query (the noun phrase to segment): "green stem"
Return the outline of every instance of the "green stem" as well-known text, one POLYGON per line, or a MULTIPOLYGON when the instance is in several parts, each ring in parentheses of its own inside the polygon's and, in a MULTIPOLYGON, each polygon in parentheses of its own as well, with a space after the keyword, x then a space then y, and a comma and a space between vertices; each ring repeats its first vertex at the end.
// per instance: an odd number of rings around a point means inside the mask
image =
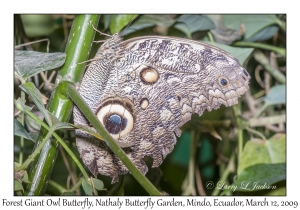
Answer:
MULTIPOLYGON (((58 135, 54 132, 52 134, 56 139, 63 147, 68 153, 76 164, 87 181, 89 180, 89 177, 84 168, 80 162, 76 157, 75 155, 70 149, 58 135)), ((40 146, 42 144, 44 145, 46 142, 45 138, 40 145, 35 150, 21 166, 17 168, 15 168, 16 172, 18 170, 23 170, 27 168, 30 162, 34 159, 36 155, 38 155, 40 151, 42 148, 42 146, 40 146)), ((47 125, 31 112, 30 111, 25 109, 25 113, 32 118, 35 122, 39 124, 48 131, 51 129, 47 126, 47 125)), ((22 111, 21 109, 20 111, 22 111)))
POLYGON ((197 140, 196 133, 195 131, 191 131, 191 136, 190 149, 189 162, 188 169, 188 173, 185 180, 186 184, 184 191, 184 192, 181 194, 185 196, 188 195, 196 195, 195 182, 194 183, 195 177, 195 166, 196 166, 195 162, 197 147, 197 140))
POLYGON ((269 105, 268 103, 264 103, 264 104, 257 113, 254 117, 254 118, 258 118, 269 105))
POLYGON ((238 132, 238 160, 241 160, 241 156, 243 151, 243 143, 244 145, 243 136, 243 130, 241 129, 242 125, 242 122, 239 115, 239 112, 241 104, 239 102, 237 105, 233 106, 233 109, 237 124, 238 132))
POLYGON ((259 50, 256 50, 253 55, 256 61, 260 63, 275 79, 281 83, 286 83, 286 78, 284 74, 282 73, 277 69, 271 66, 269 61, 267 57, 259 50))
POLYGON ((161 195, 161 194, 152 184, 136 167, 130 160, 124 152, 119 146, 116 142, 106 130, 82 98, 77 91, 75 87, 72 83, 66 82, 64 82, 64 85, 61 90, 63 94, 65 94, 71 98, 72 100, 81 111, 83 114, 93 126, 97 131, 105 140, 107 144, 111 149, 125 165, 131 173, 147 192, 151 195, 161 195))
POLYGON ((251 127, 245 127, 246 130, 261 137, 263 140, 267 140, 265 136, 260 132, 250 128, 251 127))
MULTIPOLYGON (((19 159, 19 163, 22 164, 23 162, 23 153, 24 143, 24 139, 22 136, 20 139, 20 148, 19 159)), ((22 112, 21 117, 21 123, 23 127, 25 123, 25 116, 24 112, 22 112)), ((25 95, 24 91, 21 91, 21 99, 25 104, 25 95)))
MULTIPOLYGON (((89 24, 98 25, 100 15, 76 15, 73 23, 65 51, 67 55, 65 64, 60 71, 56 79, 57 84, 63 81, 70 81, 77 84, 81 79, 84 73, 85 68, 85 64, 77 64, 88 59, 93 40, 95 35, 95 31, 89 24)), ((27 186, 26 191, 28 195, 43 195, 45 191, 57 156, 59 143, 51 137, 46 143, 39 156, 35 160, 31 168, 28 172, 28 177, 30 182, 27 186)), ((49 101, 48 110, 62 122, 68 121, 71 115, 73 108, 73 104, 71 100, 60 93, 56 88, 53 92, 49 101)), ((35 146, 38 146, 47 134, 49 132, 45 129, 41 128, 39 136, 35 146)))
POLYGON ((79 188, 82 184, 82 179, 83 181, 82 177, 70 190, 66 190, 69 192, 73 192, 79 188))
POLYGON ((61 193, 65 192, 66 191, 68 190, 66 189, 57 183, 51 180, 49 180, 49 185, 50 185, 55 188, 61 193))
POLYGON ((286 114, 283 114, 279 115, 269 116, 257 118, 252 118, 248 121, 248 125, 251 127, 265 126, 268 125, 284 123, 286 122, 286 114))
POLYGON ((58 183, 51 180, 49 180, 49 185, 50 185, 58 190, 61 194, 65 192, 73 192, 78 189, 81 185, 82 183, 82 179, 81 179, 69 190, 68 190, 60 185, 58 183))
POLYGON ((211 32, 209 30, 208 35, 210 42, 214 43, 215 42, 213 36, 211 32))
MULTIPOLYGON (((229 162, 225 170, 222 175, 222 176, 218 182, 219 183, 224 183, 227 179, 230 173, 231 172, 233 171, 235 159, 236 155, 235 157, 235 152, 232 152, 231 156, 229 160, 229 162)), ((217 196, 219 194, 220 190, 220 188, 215 187, 214 190, 211 195, 213 196, 217 196)))
POLYGON ((261 43, 250 42, 238 41, 240 42, 236 42, 232 45, 234 46, 243 47, 250 47, 257 48, 261 49, 270 50, 282 55, 282 56, 286 56, 286 49, 270 45, 261 43))

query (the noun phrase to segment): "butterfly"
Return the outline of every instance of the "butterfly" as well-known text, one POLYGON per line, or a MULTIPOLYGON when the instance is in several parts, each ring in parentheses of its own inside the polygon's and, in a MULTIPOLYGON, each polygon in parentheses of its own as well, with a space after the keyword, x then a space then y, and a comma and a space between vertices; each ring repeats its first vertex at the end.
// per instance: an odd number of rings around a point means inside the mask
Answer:
MULTIPOLYGON (((176 37, 148 36, 138 37, 123 41, 119 34, 115 34, 102 44, 82 79, 79 92, 85 101, 111 135, 117 142, 132 145, 122 149, 129 158, 144 175, 148 169, 142 158, 148 156, 153 159, 153 167, 159 166, 163 160, 173 149, 176 142, 176 136, 180 138, 181 132, 180 127, 191 119, 191 114, 196 113, 200 116, 206 110, 218 109, 220 105, 231 106, 238 103, 238 98, 247 91, 250 77, 247 71, 240 65, 238 60, 219 48, 200 42, 176 37)), ((94 176, 101 174, 112 177, 112 183, 117 182, 119 176, 129 172, 126 167, 110 149, 104 141, 99 141, 84 131, 76 130, 76 142, 81 158, 94 176)), ((74 112, 74 123, 80 125, 91 126, 76 106, 74 112)))

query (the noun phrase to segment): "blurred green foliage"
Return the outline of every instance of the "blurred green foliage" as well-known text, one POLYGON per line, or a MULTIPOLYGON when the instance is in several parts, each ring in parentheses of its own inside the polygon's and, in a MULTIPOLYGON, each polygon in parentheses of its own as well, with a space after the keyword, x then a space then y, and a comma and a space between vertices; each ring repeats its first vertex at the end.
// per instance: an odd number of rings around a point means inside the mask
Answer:
MULTIPOLYGON (((133 37, 154 35, 161 36, 171 36, 187 38, 205 42, 221 48, 229 52, 240 61, 251 75, 250 89, 234 109, 223 106, 219 109, 204 113, 201 117, 194 115, 191 121, 182 127, 183 133, 178 141, 173 152, 169 154, 159 168, 151 168, 152 158, 145 158, 149 171, 146 176, 159 190, 171 195, 191 194, 202 195, 216 195, 220 194, 233 195, 285 195, 285 170, 286 157, 285 115, 286 111, 285 90, 286 59, 285 55, 286 41, 286 15, 149 15, 114 15, 106 14, 101 16, 98 30, 107 34, 121 33, 125 40, 133 37), (260 190, 253 192, 246 192, 240 189, 234 192, 221 189, 205 189, 205 182, 212 181, 216 184, 221 181, 229 185, 240 184, 241 181, 254 181, 258 179, 263 180, 270 185, 277 186, 276 190, 260 190), (190 180, 188 174, 192 169, 194 178, 190 180), (195 165, 189 166, 192 157, 195 161, 195 165), (275 178, 268 171, 281 175, 275 178), (195 153, 195 157, 190 156, 193 149, 195 153), (189 186, 195 191, 188 191, 189 186), (272 121, 276 116, 277 122, 272 121), (262 60, 261 53, 265 56, 262 60), (257 170, 261 173, 253 173, 257 170)), ((68 38, 74 15, 15 15, 15 45, 48 38, 50 43, 49 51, 54 53, 63 52, 68 38)), ((74 186, 71 177, 78 183, 82 175, 70 157, 61 151, 57 159, 46 194, 53 195, 70 195, 70 193, 63 193, 61 189, 69 189, 74 186)), ((33 147, 34 134, 38 129, 31 122, 16 115, 15 128, 15 140, 14 144, 15 162, 20 162, 20 152, 24 160, 31 154, 33 147), (26 140, 20 144, 21 137, 26 140)), ((111 178, 99 174, 98 179, 102 180, 106 190, 99 191, 99 195, 148 195, 131 175, 126 175, 118 184, 110 185, 111 178)), ((35 85, 45 97, 50 97, 54 87, 56 70, 47 69, 32 71, 33 67, 27 71, 22 71, 22 75, 28 75, 29 81, 33 81, 35 85), (39 74, 43 70, 44 75, 39 74)), ((62 137, 72 151, 79 157, 75 142, 75 136, 74 131, 64 130, 62 137)), ((42 52, 47 52, 47 42, 39 42, 22 48, 42 52)), ((21 98, 20 81, 15 78, 15 99, 21 98)), ((22 190, 22 181, 16 179, 15 190, 18 196, 22 190)), ((26 96, 26 105, 32 107, 36 99, 26 96)), ((77 188, 76 194, 85 195, 88 189, 77 188)), ((92 59, 100 45, 96 43, 93 47, 92 59)), ((107 38, 97 33, 95 41, 107 38)), ((38 116, 42 115, 34 106, 32 111, 38 116)), ((103 188, 102 183, 97 181, 99 188, 103 188)), ((63 55, 58 60, 64 59, 63 55)))

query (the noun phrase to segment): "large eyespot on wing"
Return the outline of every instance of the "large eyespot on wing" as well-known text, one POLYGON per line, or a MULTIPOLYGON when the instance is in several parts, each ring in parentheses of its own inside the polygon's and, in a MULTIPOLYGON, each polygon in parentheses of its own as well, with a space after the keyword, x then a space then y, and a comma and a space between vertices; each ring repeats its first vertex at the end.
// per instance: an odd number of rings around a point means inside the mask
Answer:
POLYGON ((134 126, 134 118, 132 113, 131 104, 128 107, 128 101, 124 102, 123 102, 119 99, 112 99, 105 101, 100 107, 97 113, 96 114, 99 120, 104 126, 111 135, 113 138, 117 140, 122 138, 132 131, 132 130, 134 126))

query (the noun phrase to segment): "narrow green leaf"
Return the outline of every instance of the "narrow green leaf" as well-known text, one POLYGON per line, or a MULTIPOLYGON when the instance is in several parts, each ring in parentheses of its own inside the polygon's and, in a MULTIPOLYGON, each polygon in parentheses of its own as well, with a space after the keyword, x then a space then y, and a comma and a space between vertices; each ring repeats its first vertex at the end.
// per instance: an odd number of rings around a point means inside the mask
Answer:
POLYGON ((71 129, 74 127, 72 126, 68 123, 61 122, 56 116, 49 112, 48 113, 48 114, 51 120, 52 124, 51 128, 50 129, 54 131, 60 129, 71 129))
POLYGON ((26 130, 22 125, 17 119, 14 119, 14 135, 22 137, 26 139, 30 140, 34 141, 33 140, 26 130))
MULTIPOLYGON (((25 115, 25 119, 26 125, 30 128, 27 130, 35 131, 39 131, 41 127, 41 125, 29 116, 27 115, 25 115)), ((42 111, 41 113, 38 109, 37 111, 32 111, 33 114, 41 120, 43 120, 44 116, 43 117, 42 111)))
POLYGON ((269 104, 267 105, 281 104, 285 104, 286 102, 286 85, 284 84, 280 85, 276 85, 271 88, 269 92, 264 98, 265 103, 269 104))
POLYGON ((65 53, 46 53, 31 51, 25 51, 15 50, 14 55, 14 71, 25 80, 30 77, 41 72, 54 69, 59 67, 63 65, 65 61, 66 55, 65 53))
POLYGON ((39 132, 30 132, 29 135, 30 135, 32 140, 35 142, 36 142, 37 138, 38 140, 39 132))
POLYGON ((253 42, 260 41, 264 41, 269 39, 273 37, 276 32, 278 31, 279 27, 276 25, 272 25, 267 27, 266 27, 257 33, 252 36, 248 39, 245 41, 253 42))
POLYGON ((167 27, 171 26, 175 21, 167 15, 152 15, 148 14, 150 15, 141 15, 120 35, 124 36, 133 32, 138 31, 145 28, 158 25, 160 26, 167 27))
POLYGON ((249 38, 253 36, 260 31, 268 26, 275 24, 279 24, 277 23, 280 22, 276 16, 277 15, 266 14, 268 15, 256 15, 250 14, 252 15, 222 15, 224 26, 227 28, 236 29, 234 30, 239 30, 241 22, 245 27, 245 31, 244 40, 248 40, 249 38))
POLYGON ((84 191, 86 195, 93 195, 93 189, 91 185, 90 186, 84 178, 82 181, 82 186, 84 191))
POLYGON ((208 42, 209 41, 204 41, 204 42, 209 44, 220 48, 226 51, 231 54, 231 55, 239 60, 240 64, 243 64, 253 51, 255 49, 251 48, 245 48, 233 47, 226 45, 218 43, 208 42))
POLYGON ((110 30, 112 34, 119 33, 120 33, 122 29, 130 23, 130 21, 137 17, 139 15, 131 15, 127 14, 125 15, 112 15, 110 18, 110 30))
POLYGON ((266 141, 261 140, 257 139, 251 140, 246 143, 242 154, 238 168, 238 175, 240 175, 243 170, 248 167, 257 164, 266 164, 285 163, 286 161, 286 136, 287 135, 278 133, 273 136, 266 141))
POLYGON ((278 163, 276 164, 256 164, 248 167, 241 171, 240 175, 238 175, 237 180, 230 186, 235 186, 236 188, 237 186, 236 191, 256 191, 266 189, 274 189, 278 188, 274 184, 278 182, 286 179, 286 163, 278 163))
POLYGON ((175 25, 174 27, 179 30, 184 32, 187 36, 189 38, 191 38, 191 34, 197 31, 203 31, 212 29, 216 28, 214 24, 208 17, 200 15, 181 15, 177 20, 175 25))
POLYGON ((22 182, 19 180, 14 180, 14 191, 20 191, 24 192, 23 185, 22 187, 22 182))
POLYGON ((42 95, 38 89, 35 86, 32 82, 27 82, 19 86, 20 88, 30 96, 35 104, 38 108, 43 114, 46 120, 49 125, 53 125, 52 124, 50 117, 48 113, 49 113, 45 108, 43 104, 43 99, 42 95))
POLYGON ((103 16, 104 26, 104 30, 107 30, 109 28, 110 22, 112 15, 110 14, 104 14, 103 16))

